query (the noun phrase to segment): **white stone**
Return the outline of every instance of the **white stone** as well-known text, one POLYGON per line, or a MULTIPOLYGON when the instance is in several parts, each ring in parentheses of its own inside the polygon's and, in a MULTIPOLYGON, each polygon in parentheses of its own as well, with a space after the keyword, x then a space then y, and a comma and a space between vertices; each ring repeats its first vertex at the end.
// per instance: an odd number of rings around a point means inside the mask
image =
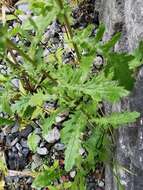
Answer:
POLYGON ((70 173, 70 177, 73 178, 75 177, 76 173, 76 171, 71 171, 70 173))
POLYGON ((49 132, 46 136, 44 133, 44 136, 45 140, 49 143, 53 143, 59 140, 60 138, 60 132, 59 131, 56 127, 54 128, 50 131, 49 132))

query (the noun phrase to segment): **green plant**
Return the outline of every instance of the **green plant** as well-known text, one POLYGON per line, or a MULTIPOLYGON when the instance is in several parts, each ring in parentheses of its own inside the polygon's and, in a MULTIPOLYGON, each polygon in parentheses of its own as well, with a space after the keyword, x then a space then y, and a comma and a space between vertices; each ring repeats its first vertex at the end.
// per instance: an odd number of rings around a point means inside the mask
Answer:
MULTIPOLYGON (((0 29, 0 53, 1 61, 5 62, 11 70, 6 74, 0 74, 0 81, 1 86, 0 95, 0 109, 7 114, 8 118, 0 118, 0 122, 1 126, 6 125, 11 125, 15 122, 18 122, 21 128, 27 126, 28 124, 33 125, 37 120, 42 130, 42 134, 45 139, 49 131, 55 123, 56 118, 59 114, 66 113, 68 116, 65 122, 62 123, 61 136, 61 141, 66 145, 65 156, 65 169, 64 173, 71 171, 74 167, 77 173, 72 184, 66 184, 65 187, 59 185, 56 187, 52 186, 52 182, 60 177, 63 171, 57 165, 50 168, 44 168, 44 171, 34 180, 34 187, 42 187, 47 186, 51 189, 62 189, 85 190, 85 177, 90 171, 94 169, 97 162, 106 162, 112 157, 111 150, 113 142, 112 135, 112 129, 119 127, 131 122, 135 122, 139 115, 137 112, 127 112, 106 114, 102 107, 104 101, 113 104, 119 102, 121 98, 127 96, 134 83, 133 70, 129 70, 129 64, 132 60, 132 69, 133 67, 133 61, 137 58, 132 55, 111 52, 112 49, 119 39, 121 34, 116 34, 111 40, 105 43, 101 41, 105 30, 104 25, 100 25, 95 37, 91 35, 92 25, 83 30, 77 30, 73 31, 71 27, 72 18, 70 17, 71 9, 66 3, 61 0, 51 1, 53 0, 30 0, 30 7, 35 17, 27 18, 22 24, 18 23, 14 28, 10 28, 6 25, 0 29), (61 24, 66 27, 66 33, 64 36, 64 42, 75 51, 75 57, 73 62, 69 64, 63 64, 62 60, 62 56, 65 50, 60 47, 53 53, 50 53, 47 57, 43 57, 43 53, 46 47, 42 42, 44 32, 54 19, 58 19, 61 24), (104 62, 103 67, 100 71, 94 74, 91 72, 94 60, 97 55, 101 56, 104 62), (51 109, 45 107, 45 102, 56 102, 57 106, 51 109), (84 157, 78 153, 81 148, 85 149, 86 156, 84 157), (13 78, 18 80, 18 87, 15 87, 12 82, 13 78), (13 40, 15 36, 19 37, 20 41, 17 45, 13 40), (20 57, 20 62, 14 55, 15 50, 20 57), (24 42, 31 42, 28 45, 24 42)), ((31 150, 36 152, 39 140, 37 135, 33 133, 28 137, 28 143, 31 150)), ((18 15, 18 11, 14 13, 18 15)))

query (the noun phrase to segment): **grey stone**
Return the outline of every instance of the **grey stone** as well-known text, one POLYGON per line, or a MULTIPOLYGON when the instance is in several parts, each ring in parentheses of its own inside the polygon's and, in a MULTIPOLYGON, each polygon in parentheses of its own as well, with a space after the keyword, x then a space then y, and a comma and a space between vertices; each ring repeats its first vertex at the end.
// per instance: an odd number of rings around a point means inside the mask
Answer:
POLYGON ((17 78, 13 79, 12 78, 11 83, 17 88, 19 88, 19 79, 15 79, 17 78))
POLYGON ((28 126, 24 129, 21 131, 21 137, 27 138, 28 136, 33 130, 32 126, 28 125, 30 126, 28 126))
POLYGON ((35 134, 40 135, 41 133, 41 128, 37 127, 34 131, 35 134))
POLYGON ((17 122, 12 128, 11 133, 15 133, 18 132, 19 128, 19 126, 17 122))
POLYGON ((24 148, 22 149, 22 153, 27 159, 28 153, 29 155, 29 149, 28 148, 24 148))
POLYGON ((16 143, 15 148, 16 146, 17 150, 21 152, 22 150, 22 146, 18 143, 16 143))
POLYGON ((44 136, 45 140, 49 143, 54 143, 60 139, 60 132, 59 131, 56 127, 54 128, 50 131, 49 131, 47 135, 44 134, 44 136))
POLYGON ((48 151, 46 147, 40 148, 39 146, 37 149, 37 153, 40 155, 47 155, 48 153, 48 151))
POLYGON ((17 143, 19 139, 17 138, 16 138, 11 142, 11 146, 13 146, 17 143))
POLYGON ((57 151, 61 151, 65 149, 65 145, 61 143, 56 143, 54 146, 54 147, 57 151))
POLYGON ((27 140, 26 140, 22 138, 20 142, 21 146, 25 148, 28 148, 27 140))
POLYGON ((32 169, 35 169, 41 166, 43 162, 42 161, 41 157, 37 154, 34 154, 32 157, 33 162, 32 163, 32 167, 31 165, 32 169))

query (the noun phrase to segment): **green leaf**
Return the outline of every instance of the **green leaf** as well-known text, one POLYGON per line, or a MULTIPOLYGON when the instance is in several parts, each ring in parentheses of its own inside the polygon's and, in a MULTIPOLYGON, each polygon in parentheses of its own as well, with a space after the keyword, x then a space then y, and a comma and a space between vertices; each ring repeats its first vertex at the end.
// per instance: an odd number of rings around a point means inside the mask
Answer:
POLYGON ((87 94, 91 96, 93 100, 98 101, 105 100, 111 102, 115 102, 119 101, 121 97, 126 96, 128 95, 128 91, 126 90, 122 87, 118 86, 117 82, 112 81, 107 78, 105 78, 105 76, 100 73, 100 75, 95 78, 94 78, 90 81, 88 81, 82 88, 82 86, 77 88, 80 90, 81 89, 85 95, 86 94, 87 94))
POLYGON ((58 179, 59 175, 59 174, 56 170, 54 171, 50 171, 46 170, 48 171, 44 171, 39 174, 34 181, 32 185, 33 188, 39 188, 48 187, 50 184, 51 186, 51 184, 54 180, 58 179))
POLYGON ((76 158, 78 157, 80 145, 81 143, 80 138, 80 134, 78 130, 76 131, 75 132, 75 133, 71 135, 71 137, 67 146, 67 148, 65 152, 65 169, 66 171, 70 171, 75 164, 76 158))
POLYGON ((31 133, 28 137, 28 145, 31 151, 36 152, 38 145, 38 144, 40 141, 40 137, 34 133, 31 133))
POLYGON ((106 74, 107 74, 112 70, 114 74, 113 79, 119 81, 119 83, 120 85, 125 87, 127 90, 131 90, 133 88, 135 80, 133 77, 133 70, 132 72, 129 68, 129 63, 134 57, 125 53, 110 53, 108 57, 107 65, 106 65, 105 70, 106 74))
POLYGON ((133 54, 134 58, 135 59, 131 60, 131 62, 129 64, 130 69, 134 69, 138 67, 143 64, 143 42, 142 40, 139 44, 138 48, 137 48, 133 54))
POLYGON ((96 43, 100 41, 100 39, 101 41, 104 34, 105 30, 105 25, 103 24, 101 24, 98 29, 97 32, 95 39, 95 41, 96 43))
POLYGON ((4 94, 2 98, 2 108, 3 112, 5 112, 9 114, 10 116, 12 113, 11 106, 10 105, 8 96, 5 94, 4 94))
POLYGON ((19 81, 19 88, 20 92, 24 95, 26 95, 26 90, 25 90, 23 85, 20 79, 19 81))
POLYGON ((82 113, 77 111, 74 116, 73 114, 71 118, 71 119, 66 122, 64 122, 64 126, 65 126, 62 130, 61 134, 62 142, 67 143, 67 146, 65 152, 65 169, 66 171, 70 171, 75 164, 76 160, 79 156, 79 150, 81 145, 81 141, 80 139, 81 133, 84 129, 86 125, 87 120, 86 119, 86 118, 82 113))
POLYGON ((23 117, 24 113, 29 105, 29 102, 30 96, 26 95, 28 96, 24 96, 20 97, 20 99, 19 100, 15 102, 16 103, 12 105, 12 109, 13 113, 17 112, 21 117, 22 115, 23 117))
POLYGON ((42 134, 45 139, 46 139, 49 131, 49 129, 50 131, 52 126, 55 122, 55 120, 56 114, 54 113, 50 115, 51 116, 45 119, 44 120, 42 126, 42 134))
POLYGON ((4 82, 7 81, 7 77, 3 76, 5 75, 0 74, 0 82, 4 82))
POLYGON ((43 109, 40 107, 36 107, 36 108, 32 114, 31 119, 37 118, 41 113, 42 115, 43 109))
POLYGON ((47 96, 45 95, 40 91, 41 92, 36 93, 30 97, 29 104, 29 105, 34 106, 42 106, 43 103, 46 99, 47 101, 47 96))
POLYGON ((119 40, 121 36, 121 33, 116 33, 112 38, 101 47, 102 51, 106 54, 108 53, 110 49, 114 47, 114 46, 119 40))
POLYGON ((110 125, 114 127, 118 127, 120 125, 131 123, 136 121, 137 117, 138 119, 140 115, 140 113, 136 112, 126 112, 122 113, 114 113, 109 116, 105 116, 101 118, 94 119, 94 121, 98 124, 103 126, 104 128, 108 128, 110 125))
POLYGON ((5 119, 7 118, 0 117, 0 123, 1 127, 3 125, 10 125, 14 124, 14 121, 10 119, 5 119))

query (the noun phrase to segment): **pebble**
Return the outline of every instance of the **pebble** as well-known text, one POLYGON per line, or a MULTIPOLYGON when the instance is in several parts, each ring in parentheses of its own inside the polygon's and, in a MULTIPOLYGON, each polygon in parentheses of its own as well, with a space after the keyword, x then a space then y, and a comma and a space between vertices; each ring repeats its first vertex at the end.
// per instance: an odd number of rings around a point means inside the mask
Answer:
POLYGON ((98 184, 99 187, 104 187, 104 182, 103 181, 99 181, 98 184))
POLYGON ((95 67, 96 65, 97 70, 98 69, 103 65, 103 58, 101 56, 97 56, 95 59, 94 63, 93 63, 95 67))
POLYGON ((15 78, 11 80, 11 83, 17 88, 19 88, 19 80, 15 78))
POLYGON ((41 133, 41 128, 37 127, 36 129, 35 127, 34 133, 38 135, 42 134, 41 133))
POLYGON ((18 138, 16 138, 11 142, 11 146, 13 146, 18 142, 18 138))
POLYGON ((28 148, 24 148, 23 147, 22 152, 25 157, 27 157, 29 153, 29 149, 28 148))
POLYGON ((54 143, 60 139, 60 132, 59 131, 56 127, 54 128, 50 131, 49 132, 47 135, 44 135, 45 140, 49 143, 54 143))
POLYGON ((54 145, 54 149, 58 150, 56 151, 61 151, 65 149, 65 145, 61 143, 57 143, 54 145))
POLYGON ((37 154, 34 154, 32 157, 32 159, 33 161, 31 166, 33 170, 41 166, 43 162, 42 161, 41 157, 37 154))
POLYGON ((76 171, 71 171, 70 173, 70 177, 73 178, 75 177, 76 173, 76 171))
POLYGON ((28 148, 27 140, 26 140, 22 138, 20 142, 21 146, 25 148, 28 148))
POLYGON ((32 126, 29 125, 29 126, 22 130, 21 133, 21 137, 27 138, 28 136, 33 130, 32 126))
POLYGON ((47 155, 48 153, 48 151, 46 147, 40 148, 39 146, 37 149, 37 153, 40 155, 47 155))
POLYGON ((39 146, 40 148, 44 147, 46 143, 45 142, 41 142, 39 146))
POLYGON ((17 143, 15 144, 17 145, 15 145, 19 152, 20 151, 21 153, 22 150, 22 148, 21 144, 17 143))
POLYGON ((80 148, 79 152, 81 156, 82 155, 85 153, 85 149, 81 148, 80 148))

